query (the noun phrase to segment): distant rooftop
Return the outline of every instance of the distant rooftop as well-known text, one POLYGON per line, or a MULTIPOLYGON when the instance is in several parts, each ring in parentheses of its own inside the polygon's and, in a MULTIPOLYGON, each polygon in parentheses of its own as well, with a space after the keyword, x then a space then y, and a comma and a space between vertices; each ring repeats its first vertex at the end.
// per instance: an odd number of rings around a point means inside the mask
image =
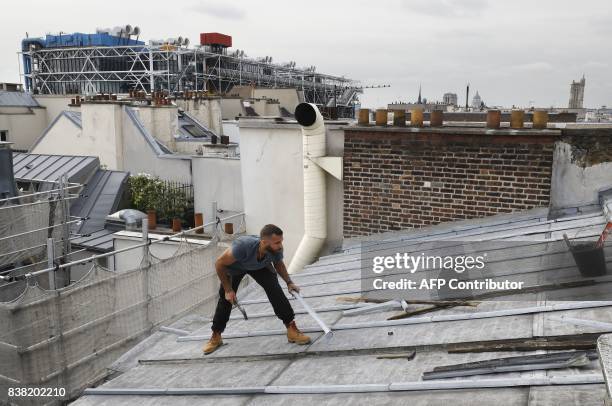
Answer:
POLYGON ((0 90, 0 107, 40 107, 37 101, 33 98, 31 94, 23 92, 15 91, 10 91, 0 90))

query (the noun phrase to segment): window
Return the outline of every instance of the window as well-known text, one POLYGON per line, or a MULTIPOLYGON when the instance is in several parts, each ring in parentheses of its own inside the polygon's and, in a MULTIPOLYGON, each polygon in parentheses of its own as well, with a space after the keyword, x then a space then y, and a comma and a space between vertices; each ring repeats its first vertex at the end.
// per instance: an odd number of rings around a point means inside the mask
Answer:
POLYGON ((7 130, 3 130, 1 131, 0 132, 0 141, 7 141, 8 133, 8 131, 7 130))
POLYGON ((191 136, 196 137, 205 137, 207 134, 202 129, 191 124, 187 124, 182 126, 183 129, 188 132, 191 136))

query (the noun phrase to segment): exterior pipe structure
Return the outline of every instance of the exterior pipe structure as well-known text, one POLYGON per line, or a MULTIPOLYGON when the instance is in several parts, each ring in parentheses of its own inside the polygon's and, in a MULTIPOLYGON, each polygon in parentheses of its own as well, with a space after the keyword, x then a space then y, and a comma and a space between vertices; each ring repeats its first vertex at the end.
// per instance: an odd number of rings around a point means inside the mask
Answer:
POLYGON ((288 270, 290 274, 302 271, 305 266, 312 263, 317 257, 327 237, 326 193, 325 182, 325 171, 311 159, 324 157, 326 153, 326 138, 323 118, 316 105, 309 103, 300 103, 295 109, 295 116, 298 122, 302 127, 303 153, 304 208, 304 235, 293 257, 288 270))

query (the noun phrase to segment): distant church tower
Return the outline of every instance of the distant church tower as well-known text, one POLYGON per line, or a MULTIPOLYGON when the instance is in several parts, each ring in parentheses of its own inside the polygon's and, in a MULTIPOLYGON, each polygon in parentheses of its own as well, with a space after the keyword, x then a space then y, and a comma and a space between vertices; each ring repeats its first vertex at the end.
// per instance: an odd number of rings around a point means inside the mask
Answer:
POLYGON ((480 96, 478 90, 472 100, 472 107, 474 110, 478 110, 481 108, 482 104, 482 100, 480 96))
POLYGON ((423 104, 421 94, 421 85, 419 85, 419 92, 418 97, 417 104, 423 104))
POLYGON ((574 109, 579 109, 583 108, 583 103, 585 84, 585 79, 584 74, 582 78, 579 82, 572 81, 571 85, 570 90, 569 108, 574 109))

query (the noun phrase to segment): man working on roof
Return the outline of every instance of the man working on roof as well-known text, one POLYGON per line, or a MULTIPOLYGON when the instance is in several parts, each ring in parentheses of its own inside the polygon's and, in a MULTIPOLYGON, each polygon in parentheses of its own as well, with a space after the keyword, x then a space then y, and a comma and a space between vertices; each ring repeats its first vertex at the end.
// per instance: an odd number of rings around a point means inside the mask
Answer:
POLYGON ((222 345, 222 334, 229 319, 232 306, 236 301, 236 293, 239 284, 243 277, 248 274, 264 289, 277 317, 287 326, 287 338, 290 343, 305 344, 310 343, 310 338, 299 331, 294 320, 294 312, 288 300, 279 284, 276 272, 286 282, 289 292, 294 291, 299 292, 299 287, 294 284, 289 276, 283 260, 283 233, 280 228, 269 223, 261 229, 260 236, 241 236, 234 240, 231 248, 226 249, 216 261, 215 265, 217 274, 221 282, 218 301, 213 320, 211 339, 203 346, 203 352, 208 355, 222 345), (272 263, 276 270, 272 269, 272 263))

